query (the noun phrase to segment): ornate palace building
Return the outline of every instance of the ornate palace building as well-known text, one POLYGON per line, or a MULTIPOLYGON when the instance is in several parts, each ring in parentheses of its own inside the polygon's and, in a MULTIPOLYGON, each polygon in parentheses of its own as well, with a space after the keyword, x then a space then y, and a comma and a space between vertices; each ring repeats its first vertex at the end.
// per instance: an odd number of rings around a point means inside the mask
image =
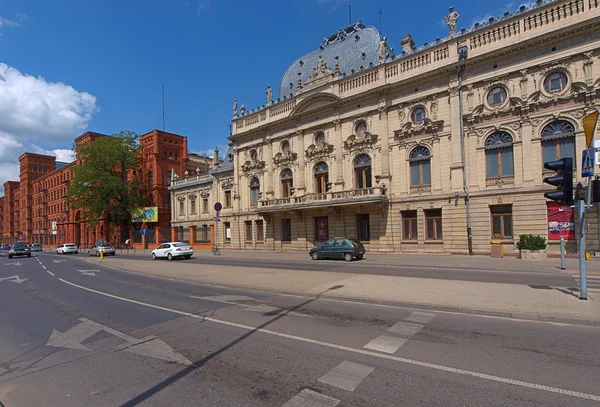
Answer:
MULTIPOLYGON (((53 246, 63 243, 73 243, 82 247, 91 247, 100 237, 115 245, 122 245, 127 238, 131 239, 134 246, 146 248, 162 241, 168 241, 171 237, 170 228, 171 208, 168 188, 173 173, 206 174, 212 166, 212 158, 188 153, 186 137, 157 130, 154 130, 139 137, 142 153, 139 174, 147 184, 148 206, 157 208, 158 217, 156 221, 137 225, 126 222, 130 227, 118 227, 102 222, 91 230, 81 219, 79 211, 70 211, 66 201, 70 181, 74 176, 74 169, 78 162, 66 163, 57 163, 55 157, 30 153, 26 153, 19 157, 20 167, 20 181, 8 181, 4 183, 5 192, 4 197, 0 198, 0 243, 11 243, 17 241, 24 241, 30 243, 38 242, 46 246, 53 246), (144 236, 139 232, 142 226, 146 227, 150 233, 144 236)), ((100 133, 87 132, 74 140, 76 145, 87 143, 99 137, 109 137, 100 133)))
MULTIPOLYGON (((457 31, 458 13, 451 8, 446 18, 450 35, 416 46, 409 33, 401 39, 401 48, 394 51, 376 29, 359 22, 325 38, 318 48, 293 62, 282 76, 277 100, 268 86, 266 105, 252 110, 234 105, 229 150, 220 166, 205 176, 182 176, 172 181, 172 226, 188 239, 237 249, 304 250, 332 237, 358 237, 371 251, 468 253, 489 254, 492 243, 502 242, 510 255, 520 234, 532 233, 548 237, 551 250, 557 250, 560 234, 574 240, 573 211, 549 204, 542 194, 551 188, 542 183, 544 161, 574 156, 576 185, 580 180, 581 154, 586 145, 581 118, 598 107, 596 96, 600 88, 600 2, 596 0, 540 0, 536 4, 457 31), (218 223, 213 204, 223 204, 218 223), (468 225, 473 236, 469 245, 468 225)), ((588 247, 598 245, 597 218, 589 217, 588 247)))

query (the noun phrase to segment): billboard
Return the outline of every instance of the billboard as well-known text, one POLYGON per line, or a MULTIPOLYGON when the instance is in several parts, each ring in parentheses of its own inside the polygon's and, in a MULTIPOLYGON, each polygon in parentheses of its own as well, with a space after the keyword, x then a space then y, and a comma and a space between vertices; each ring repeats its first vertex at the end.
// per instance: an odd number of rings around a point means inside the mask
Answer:
POLYGON ((565 240, 575 240, 575 235, 574 212, 572 208, 567 208, 557 203, 551 202, 547 202, 548 226, 548 241, 556 241, 561 239, 559 238, 563 235, 565 240))
POLYGON ((141 223, 158 222, 158 207, 145 207, 132 214, 132 223, 141 223))

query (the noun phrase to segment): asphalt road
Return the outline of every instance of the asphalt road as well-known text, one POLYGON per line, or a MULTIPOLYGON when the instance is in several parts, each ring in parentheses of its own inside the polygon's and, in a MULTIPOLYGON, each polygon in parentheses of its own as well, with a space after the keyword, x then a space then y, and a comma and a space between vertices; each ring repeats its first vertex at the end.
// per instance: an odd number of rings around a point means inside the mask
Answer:
POLYGON ((92 264, 79 257, 41 254, 34 258, 0 259, 0 399, 5 406, 259 406, 531 406, 600 405, 598 381, 600 374, 600 328, 484 317, 296 297, 212 287, 135 275, 92 264))

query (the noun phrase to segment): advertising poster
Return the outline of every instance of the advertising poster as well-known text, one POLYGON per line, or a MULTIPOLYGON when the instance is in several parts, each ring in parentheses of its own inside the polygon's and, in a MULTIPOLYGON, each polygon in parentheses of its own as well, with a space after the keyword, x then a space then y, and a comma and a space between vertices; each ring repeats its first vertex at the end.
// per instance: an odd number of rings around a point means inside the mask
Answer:
POLYGON ((548 240, 553 241, 559 240, 562 235, 565 240, 575 240, 575 235, 574 212, 572 208, 567 208, 557 203, 547 203, 548 223, 548 240))
POLYGON ((318 217, 320 218, 316 218, 316 222, 317 238, 316 240, 327 240, 328 238, 328 221, 327 217, 318 217))
POLYGON ((135 223, 154 222, 158 222, 158 207, 146 207, 141 209, 139 212, 133 214, 132 218, 132 222, 135 223))

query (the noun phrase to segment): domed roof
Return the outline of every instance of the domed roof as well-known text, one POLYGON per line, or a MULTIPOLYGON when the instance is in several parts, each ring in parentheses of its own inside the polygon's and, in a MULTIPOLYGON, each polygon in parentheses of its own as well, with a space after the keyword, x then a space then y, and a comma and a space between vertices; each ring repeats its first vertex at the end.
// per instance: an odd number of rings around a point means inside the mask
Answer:
POLYGON ((364 26, 360 21, 355 24, 344 28, 324 39, 319 49, 309 53, 296 60, 285 72, 280 83, 279 94, 280 98, 294 94, 298 80, 298 73, 301 73, 301 78, 303 85, 313 73, 318 61, 321 56, 329 69, 334 70, 336 61, 334 57, 339 56, 339 69, 341 74, 351 74, 378 64, 378 49, 381 36, 373 26, 364 26))

